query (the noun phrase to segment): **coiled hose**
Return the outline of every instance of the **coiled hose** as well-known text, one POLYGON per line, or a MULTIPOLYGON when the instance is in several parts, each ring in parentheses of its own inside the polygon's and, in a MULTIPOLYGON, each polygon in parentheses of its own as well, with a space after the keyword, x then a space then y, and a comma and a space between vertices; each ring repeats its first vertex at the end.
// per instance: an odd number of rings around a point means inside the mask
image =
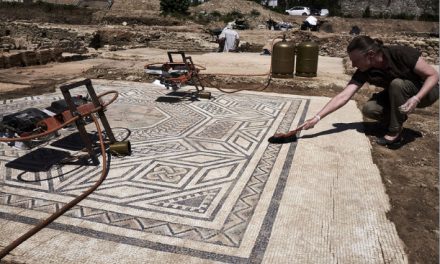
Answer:
MULTIPOLYGON (((108 91, 98 95, 98 99, 108 94, 115 94, 111 100, 106 103, 99 106, 87 113, 81 116, 85 116, 91 115, 97 129, 99 139, 102 158, 102 172, 100 177, 96 183, 93 186, 70 202, 65 205, 58 211, 39 223, 27 232, 15 240, 3 249, 0 251, 0 259, 2 259, 22 243, 47 226, 73 207, 97 189, 107 177, 107 162, 105 146, 101 128, 97 119, 93 114, 102 109, 103 109, 117 99, 118 95, 118 91, 108 91)), ((34 138, 45 136, 58 130, 79 119, 80 116, 75 116, 59 126, 43 133, 31 136, 20 138, 1 138, 0 142, 21 141, 30 140, 34 138)))

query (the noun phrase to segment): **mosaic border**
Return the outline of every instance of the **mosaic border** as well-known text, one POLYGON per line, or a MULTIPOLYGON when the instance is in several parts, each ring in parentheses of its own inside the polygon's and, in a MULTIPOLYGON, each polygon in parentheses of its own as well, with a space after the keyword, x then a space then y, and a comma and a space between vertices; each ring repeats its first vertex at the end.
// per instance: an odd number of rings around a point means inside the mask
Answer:
MULTIPOLYGON (((258 237, 249 258, 244 258, 191 249, 167 245, 149 241, 121 236, 68 225, 55 223, 50 226, 51 228, 112 241, 164 251, 189 255, 213 260, 237 263, 259 263, 262 259, 269 240, 272 228, 283 192, 293 158, 297 143, 295 142, 289 147, 288 154, 281 172, 263 223, 264 231, 260 230, 258 237)), ((0 193, 0 203, 6 205, 37 210, 46 212, 55 211, 64 204, 63 203, 39 199, 40 201, 34 198, 14 195, 15 194, 0 193)), ((103 223, 98 221, 94 217, 103 212, 95 209, 79 206, 66 213, 67 216, 103 223)), ((275 162, 277 155, 281 148, 281 145, 269 145, 260 160, 259 164, 269 169, 267 176, 270 172, 271 164, 266 161, 272 157, 271 162, 275 162)), ((115 225, 130 228, 125 221, 130 219, 140 223, 136 217, 121 214, 113 212, 105 212, 112 215, 105 218, 110 219, 117 219, 112 223, 115 225)), ((31 224, 36 224, 39 220, 28 217, 18 216, 6 213, 0 213, 0 218, 31 224)), ((289 129, 296 114, 289 115, 285 115, 289 118, 284 118, 278 129, 284 131, 289 129)), ((301 123, 305 118, 309 106, 310 100, 305 100, 306 102, 300 120, 301 123)), ((252 176, 246 185, 252 184, 252 181, 256 179, 261 182, 261 175, 255 175, 257 169, 255 169, 252 176)), ((229 245, 222 245, 239 247, 241 240, 229 245)), ((209 233, 199 232, 202 237, 209 238, 209 233)), ((259 196, 255 205, 258 204, 259 196)), ((288 113, 294 110, 289 109, 288 113)), ((138 226, 142 227, 142 223, 138 226)), ((132 228, 136 230, 140 229, 132 228)))

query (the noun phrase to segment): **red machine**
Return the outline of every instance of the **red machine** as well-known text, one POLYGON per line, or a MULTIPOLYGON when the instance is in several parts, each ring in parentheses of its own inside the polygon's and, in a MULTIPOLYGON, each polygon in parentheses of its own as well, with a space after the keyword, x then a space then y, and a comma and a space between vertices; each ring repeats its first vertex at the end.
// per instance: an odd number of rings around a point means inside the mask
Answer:
MULTIPOLYGON (((106 107, 117 99, 118 95, 118 91, 108 91, 98 95, 97 96, 90 80, 86 79, 81 81, 61 86, 60 88, 62 92, 64 99, 52 103, 51 107, 41 110, 35 108, 31 108, 12 114, 3 117, 0 123, 0 142, 15 142, 27 141, 38 138, 49 136, 66 126, 75 123, 82 141, 88 153, 85 157, 81 156, 75 157, 82 160, 91 158, 94 165, 100 164, 97 154, 97 150, 92 144, 85 127, 88 118, 92 119, 96 126, 98 136, 100 141, 99 147, 102 159, 102 170, 101 175, 97 181, 88 189, 77 197, 60 208, 54 213, 47 218, 41 221, 35 226, 6 246, 1 248, 0 255, 1 260, 14 249, 76 205, 99 187, 101 183, 105 180, 108 172, 106 149, 103 133, 98 121, 98 117, 105 130, 105 134, 110 144, 109 148, 110 152, 114 143, 123 143, 125 142, 116 142, 114 135, 104 113, 106 107), (90 101, 82 97, 71 97, 70 90, 84 85, 87 89, 87 92, 90 97, 90 101), (113 98, 104 104, 101 99, 108 94, 114 94, 113 98)), ((127 141, 119 146, 113 150, 122 149, 121 145, 128 149, 124 153, 130 155, 131 149, 130 144, 127 141)))
POLYGON ((146 66, 144 68, 146 73, 155 75, 159 75, 159 79, 161 84, 165 86, 166 88, 170 88, 175 91, 179 89, 183 86, 187 84, 194 85, 197 90, 194 92, 190 92, 189 94, 191 98, 195 97, 199 97, 209 99, 211 98, 211 92, 204 92, 204 87, 200 80, 200 78, 198 74, 200 70, 195 65, 192 60, 191 56, 185 56, 185 53, 182 51, 172 52, 168 51, 167 54, 170 61, 158 66, 158 63, 144 65, 146 66), (173 59, 173 54, 181 55, 183 61, 179 62, 175 62, 173 59))
POLYGON ((90 79, 85 80, 62 86, 60 88, 65 99, 52 102, 51 106, 44 109, 29 108, 13 114, 5 115, 0 122, 0 142, 11 142, 8 144, 13 145, 18 141, 23 143, 18 147, 32 148, 40 143, 56 136, 58 130, 75 122, 75 124, 89 154, 93 161, 98 162, 90 140, 85 129, 85 125, 91 122, 91 114, 96 113, 98 114, 102 124, 111 143, 116 142, 110 126, 104 113, 105 107, 117 98, 117 91, 112 91, 96 95, 90 79), (71 97, 70 90, 85 85, 90 99, 80 96, 71 97), (110 102, 104 104, 100 97, 110 93, 116 94, 110 102), (30 141, 35 138, 39 138, 38 142, 30 141))

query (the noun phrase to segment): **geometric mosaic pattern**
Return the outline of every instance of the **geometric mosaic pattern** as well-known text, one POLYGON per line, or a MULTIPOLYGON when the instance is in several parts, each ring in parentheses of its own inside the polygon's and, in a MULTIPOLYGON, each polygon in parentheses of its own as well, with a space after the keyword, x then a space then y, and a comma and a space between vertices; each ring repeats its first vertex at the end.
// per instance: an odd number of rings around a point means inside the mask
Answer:
MULTIPOLYGON (((175 252, 213 260, 237 263, 260 263, 266 247, 287 176, 297 143, 290 143, 287 158, 278 155, 283 145, 267 144, 267 137, 277 131, 288 131, 299 117, 304 119, 308 104, 307 100, 244 93, 226 94, 214 92, 212 100, 172 103, 156 102, 157 97, 165 95, 168 90, 150 85, 119 82, 104 86, 93 84, 98 93, 115 89, 121 92, 118 100, 110 106, 106 114, 117 138, 122 139, 129 136, 133 152, 131 156, 110 159, 110 169, 107 178, 97 190, 78 205, 69 211, 64 216, 107 226, 109 231, 84 230, 83 235, 99 233, 100 238, 107 239, 168 252, 175 252), (122 228, 140 233, 138 237, 124 237, 112 232, 112 228, 122 228), (273 172, 277 159, 283 159, 283 169, 273 172), (266 203, 264 213, 255 214, 257 207, 266 203), (266 188, 268 181, 276 181, 276 188, 266 188), (189 246, 181 246, 182 241, 192 241, 189 246), (141 234, 151 234, 155 237, 147 239, 141 234), (254 228, 259 232, 250 232, 254 228)), ((45 172, 27 172, 5 167, 5 164, 29 152, 0 145, 0 204, 42 212, 53 213, 66 203, 92 186, 100 176, 101 166, 56 166, 45 172)), ((0 102, 0 113, 6 114, 30 107, 46 107, 50 102, 62 98, 59 93, 18 99, 0 102)), ((18 221, 35 223, 37 219, 18 217, 1 212, 0 217, 18 221)), ((66 224, 58 224, 51 227, 73 232, 79 232, 77 227, 66 224)))

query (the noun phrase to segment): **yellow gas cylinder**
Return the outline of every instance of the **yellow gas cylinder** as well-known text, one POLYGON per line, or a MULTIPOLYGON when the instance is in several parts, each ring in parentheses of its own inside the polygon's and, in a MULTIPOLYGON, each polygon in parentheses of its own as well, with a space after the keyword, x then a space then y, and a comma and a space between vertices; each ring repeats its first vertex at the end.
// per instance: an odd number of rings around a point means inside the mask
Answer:
POLYGON ((295 57, 295 44, 291 41, 287 41, 284 34, 283 40, 273 44, 271 66, 272 70, 272 77, 277 78, 293 78, 294 67, 295 57))
POLYGON ((309 77, 316 77, 317 75, 319 48, 318 44, 314 42, 309 41, 300 43, 297 47, 296 70, 296 76, 309 77))

